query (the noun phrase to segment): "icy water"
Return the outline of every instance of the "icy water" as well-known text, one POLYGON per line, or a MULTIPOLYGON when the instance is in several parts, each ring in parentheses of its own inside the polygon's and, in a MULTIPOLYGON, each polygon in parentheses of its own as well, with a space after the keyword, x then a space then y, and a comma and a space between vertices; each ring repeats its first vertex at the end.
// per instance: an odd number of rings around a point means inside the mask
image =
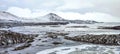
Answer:
POLYGON ((85 44, 76 46, 68 47, 61 47, 50 49, 44 50, 37 53, 38 54, 43 54, 41 53, 48 54, 56 54, 54 53, 59 54, 120 54, 120 48, 115 46, 108 46, 94 45, 90 45, 85 44))
POLYGON ((120 23, 101 23, 97 24, 76 24, 60 25, 48 25, 44 26, 46 25, 36 26, 23 26, 10 28, 7 30, 10 30, 16 32, 27 34, 39 34, 39 36, 35 38, 35 40, 32 44, 32 46, 27 48, 23 50, 17 51, 9 51, 10 54, 19 54, 17 53, 25 54, 29 53, 30 54, 120 54, 120 46, 110 46, 100 45, 85 43, 80 43, 73 41, 63 39, 65 38, 61 39, 63 38, 58 39, 44 38, 46 32, 62 32, 69 33, 68 37, 69 36, 73 36, 87 34, 120 34, 120 30, 104 29, 96 29, 100 26, 120 26, 120 23), (55 46, 52 44, 51 43, 55 41, 58 41, 63 42, 65 43, 57 46, 55 46), (86 27, 78 27, 80 26, 88 26, 86 27), (47 42, 41 42, 44 41, 47 40, 47 42), (73 26, 78 26, 77 28, 73 26))
POLYGON ((75 34, 77 33, 82 34, 119 34, 120 32, 120 30, 105 29, 96 29, 100 26, 119 26, 120 24, 120 23, 99 23, 97 24, 75 24, 61 25, 55 25, 57 26, 53 25, 39 26, 28 26, 14 27, 9 29, 16 32, 18 32, 28 34, 40 34, 46 32, 57 32, 58 31, 63 32, 67 32, 75 34), (76 27, 69 28, 67 28, 72 26, 86 26, 89 28, 74 28, 76 27))

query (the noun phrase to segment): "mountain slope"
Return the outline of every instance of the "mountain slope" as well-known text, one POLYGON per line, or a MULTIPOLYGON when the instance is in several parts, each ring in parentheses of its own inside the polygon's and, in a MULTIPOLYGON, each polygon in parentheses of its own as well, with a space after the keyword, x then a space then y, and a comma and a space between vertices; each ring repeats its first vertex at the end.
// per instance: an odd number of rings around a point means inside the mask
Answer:
POLYGON ((53 13, 50 13, 46 15, 41 17, 35 18, 40 21, 45 21, 43 22, 47 21, 45 22, 57 21, 64 21, 66 20, 61 17, 53 13))
POLYGON ((19 21, 19 17, 16 16, 10 13, 4 11, 0 11, 0 20, 8 20, 12 21, 16 20, 19 21))
POLYGON ((36 22, 40 22, 38 23, 45 22, 62 22, 75 23, 79 24, 84 23, 88 24, 97 23, 96 21, 89 20, 83 21, 85 20, 67 20, 61 17, 56 14, 52 13, 50 13, 44 16, 32 19, 27 19, 18 17, 10 13, 4 11, 0 11, 0 22, 21 22, 19 21, 24 22, 34 22, 32 23, 36 22))
POLYGON ((83 24, 83 23, 87 24, 98 23, 98 22, 91 20, 67 20, 61 17, 56 14, 52 13, 50 13, 42 17, 36 18, 37 20, 45 22, 54 22, 52 21, 57 22, 55 21, 60 22, 67 22, 72 23, 83 24))

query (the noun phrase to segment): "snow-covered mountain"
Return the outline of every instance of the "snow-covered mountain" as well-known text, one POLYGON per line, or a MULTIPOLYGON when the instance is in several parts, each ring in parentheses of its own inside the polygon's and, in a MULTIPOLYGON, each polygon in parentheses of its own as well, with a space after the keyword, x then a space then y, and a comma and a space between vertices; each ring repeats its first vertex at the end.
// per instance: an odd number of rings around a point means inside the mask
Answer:
POLYGON ((52 13, 47 14, 47 15, 36 18, 31 19, 27 19, 16 16, 8 12, 2 11, 0 11, 0 22, 34 22, 32 23, 37 22, 62 22, 75 23, 79 24, 84 23, 90 24, 93 23, 98 23, 95 21, 89 20, 83 21, 85 20, 67 20, 61 17, 56 14, 52 13))
POLYGON ((51 21, 49 22, 54 21, 65 21, 65 19, 61 17, 56 14, 52 13, 50 13, 46 15, 41 17, 35 18, 40 21, 48 22, 51 21))
POLYGON ((55 21, 60 22, 64 22, 75 23, 80 24, 85 23, 89 24, 96 23, 98 22, 91 20, 67 20, 61 17, 56 14, 52 13, 50 13, 46 15, 41 17, 36 18, 37 20, 46 22, 53 21, 57 22, 55 21))
POLYGON ((27 19, 22 17, 19 17, 15 15, 5 11, 0 11, 0 23, 8 22, 6 23, 11 22, 20 22, 33 21, 31 19, 27 19))
POLYGON ((5 20, 8 21, 20 21, 20 18, 8 12, 2 11, 0 11, 0 20, 5 21, 5 20))

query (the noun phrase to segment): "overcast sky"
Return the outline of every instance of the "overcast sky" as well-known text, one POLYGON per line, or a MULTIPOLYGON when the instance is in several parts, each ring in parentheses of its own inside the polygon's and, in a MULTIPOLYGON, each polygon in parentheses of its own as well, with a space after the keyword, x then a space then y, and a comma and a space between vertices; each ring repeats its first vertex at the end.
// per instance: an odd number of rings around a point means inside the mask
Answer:
POLYGON ((66 19, 70 19, 74 20, 78 19, 83 20, 94 20, 99 21, 110 22, 114 21, 112 22, 120 22, 120 0, 0 0, 0 10, 2 11, 6 11, 21 17, 33 18, 37 17, 42 16, 44 15, 53 12, 51 13, 55 13, 62 17, 66 19))

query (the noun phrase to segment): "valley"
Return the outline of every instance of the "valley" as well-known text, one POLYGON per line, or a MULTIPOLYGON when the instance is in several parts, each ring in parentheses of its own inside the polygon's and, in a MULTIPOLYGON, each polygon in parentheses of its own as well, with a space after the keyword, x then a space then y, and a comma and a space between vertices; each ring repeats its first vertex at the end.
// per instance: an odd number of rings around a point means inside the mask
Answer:
POLYGON ((112 22, 106 23, 108 22, 100 22, 89 20, 83 21, 85 20, 68 20, 64 19, 61 17, 53 13, 50 13, 46 15, 33 20, 31 19, 22 19, 9 13, 9 14, 6 12, 0 12, 2 17, 0 17, 1 21, 0 22, 0 54, 75 54, 79 53, 80 54, 100 54, 101 51, 101 54, 119 54, 120 52, 120 31, 119 29, 120 25, 119 21, 118 23, 112 22), (6 17, 7 14, 8 17, 7 17, 6 17))

